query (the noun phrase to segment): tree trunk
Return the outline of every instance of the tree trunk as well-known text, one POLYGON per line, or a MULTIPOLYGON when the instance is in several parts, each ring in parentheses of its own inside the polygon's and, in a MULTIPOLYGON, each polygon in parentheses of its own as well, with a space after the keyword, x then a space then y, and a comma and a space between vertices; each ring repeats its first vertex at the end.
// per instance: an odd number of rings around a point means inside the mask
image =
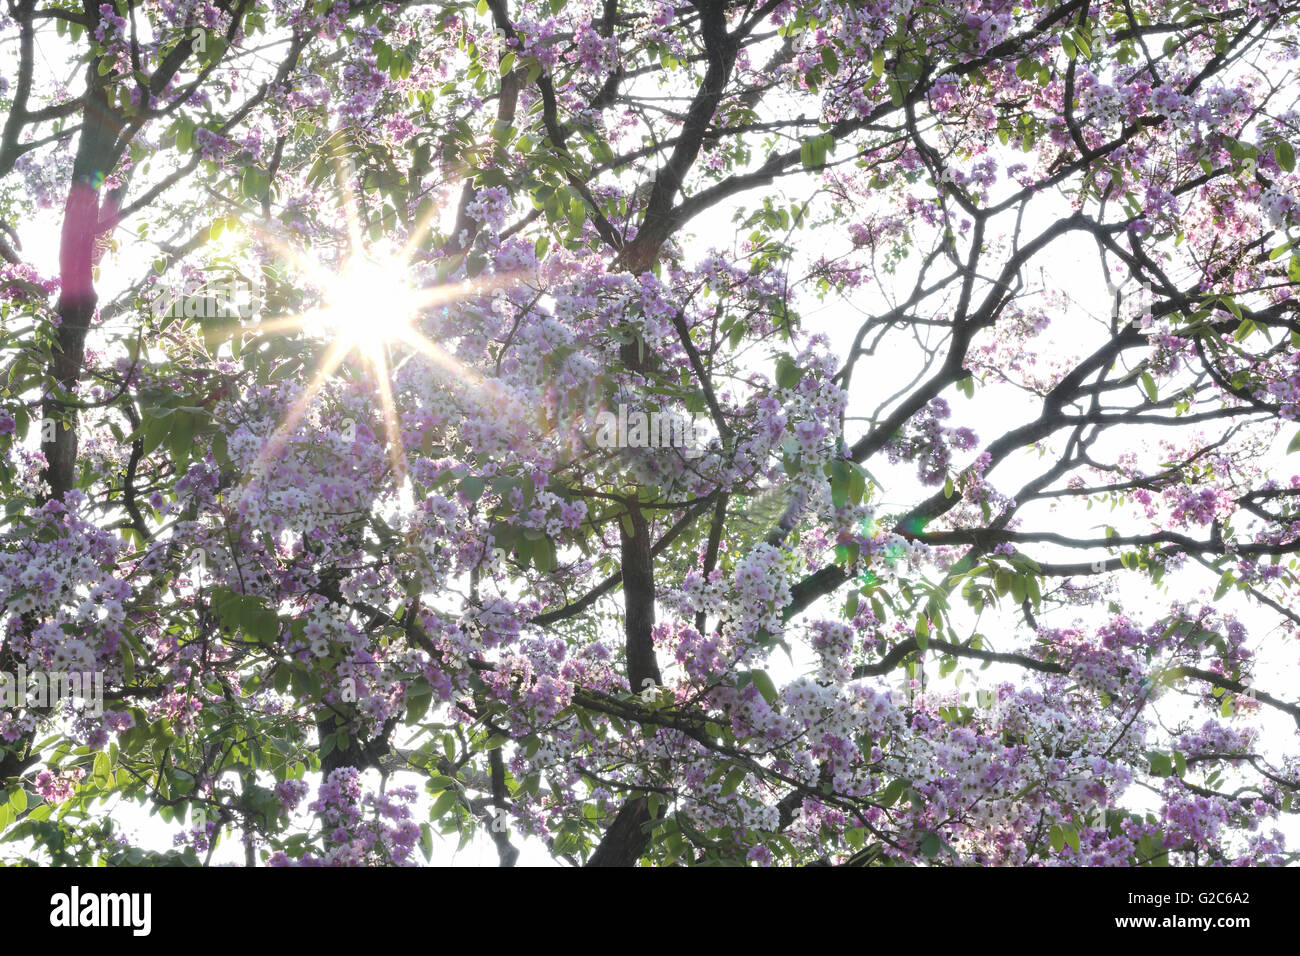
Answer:
POLYGON ((44 422, 64 421, 50 433, 43 428, 41 448, 47 463, 42 476, 50 486, 49 498, 59 500, 74 486, 78 451, 77 409, 62 403, 74 400, 73 392, 82 375, 86 340, 97 302, 93 278, 96 244, 101 231, 99 190, 115 163, 115 131, 118 124, 105 99, 100 79, 93 69, 88 71, 87 104, 62 226, 60 249, 60 296, 56 307, 60 321, 49 371, 54 387, 41 403, 44 422))

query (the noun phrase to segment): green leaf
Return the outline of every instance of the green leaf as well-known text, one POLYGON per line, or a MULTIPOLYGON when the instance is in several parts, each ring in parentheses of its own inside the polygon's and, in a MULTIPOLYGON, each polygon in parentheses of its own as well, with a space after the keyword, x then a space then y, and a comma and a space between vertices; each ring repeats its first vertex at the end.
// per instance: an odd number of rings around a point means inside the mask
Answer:
POLYGON ((764 670, 756 670, 751 672, 752 682, 769 705, 774 705, 778 696, 775 686, 769 675, 764 670))
POLYGON ((725 796, 733 794, 748 774, 747 768, 743 767, 737 767, 730 772, 723 780, 721 788, 720 795, 725 796))
POLYGON ((1090 58, 1091 54, 1090 45, 1085 31, 1081 28, 1074 30, 1073 38, 1074 44, 1079 52, 1086 58, 1090 58))
POLYGON ((1295 156, 1294 151, 1289 142, 1280 139, 1273 147, 1274 156, 1279 166, 1288 173, 1294 171, 1295 167, 1295 156))
POLYGON ((1057 852, 1063 850, 1065 843, 1065 837, 1063 828, 1058 825, 1054 825, 1049 832, 1049 839, 1052 849, 1057 852))
POLYGON ((793 389, 798 383, 802 375, 801 371, 790 356, 782 355, 778 360, 776 368, 776 379, 778 387, 785 389, 793 389))
POLYGON ((1149 372, 1143 371, 1141 374, 1141 380, 1143 388, 1150 401, 1154 403, 1158 398, 1158 393, 1155 381, 1149 372))
POLYGON ((837 459, 830 465, 832 500, 833 506, 837 509, 844 509, 847 505, 851 470, 845 460, 837 459))
POLYGON ((548 538, 543 538, 533 543, 532 551, 532 559, 534 567, 543 572, 553 571, 557 565, 557 558, 555 544, 548 538))
POLYGON ((866 486, 867 479, 862 469, 854 463, 850 463, 851 470, 849 482, 849 498, 855 505, 861 503, 866 492, 866 486))
POLYGON ((932 858, 938 854, 942 848, 942 841, 937 833, 929 832, 922 839, 920 845, 920 850, 923 855, 928 858, 932 858))
POLYGON ((1062 831, 1064 842, 1069 845, 1078 853, 1081 847, 1081 840, 1076 828, 1072 825, 1063 825, 1062 831))
POLYGON ((743 338, 747 330, 747 327, 744 322, 737 320, 732 327, 728 336, 728 347, 735 350, 743 338))
POLYGON ((421 839, 421 851, 426 862, 430 861, 432 856, 434 845, 432 829, 427 822, 420 825, 421 839))
POLYGON ((486 487, 486 483, 484 479, 476 476, 471 476, 462 480, 458 486, 458 490, 472 502, 477 501, 482 495, 486 487))
POLYGON ((125 682, 129 685, 134 684, 135 664, 130 643, 124 639, 119 644, 123 665, 125 682))
POLYGON ((457 803, 458 797, 457 793, 453 788, 445 791, 439 796, 430 809, 430 819, 441 819, 457 803))
POLYGON ((407 706, 406 713, 406 721, 407 725, 414 724, 423 719, 428 710, 432 695, 432 689, 408 695, 406 702, 407 706))
POLYGON ((999 568, 994 574, 994 582, 995 590, 998 596, 1005 596, 1009 591, 1011 587, 1011 575, 1004 569, 999 568))
POLYGON ((886 787, 879 798, 880 805, 884 807, 890 807, 898 801, 908 786, 908 781, 900 778, 893 781, 886 787))
POLYGON ((241 192, 244 197, 253 200, 260 199, 269 184, 268 178, 254 166, 246 166, 241 177, 240 186, 241 192))
POLYGON ((1300 451, 1300 431, 1297 432, 1288 445, 1286 451, 1287 455, 1295 452, 1300 451))

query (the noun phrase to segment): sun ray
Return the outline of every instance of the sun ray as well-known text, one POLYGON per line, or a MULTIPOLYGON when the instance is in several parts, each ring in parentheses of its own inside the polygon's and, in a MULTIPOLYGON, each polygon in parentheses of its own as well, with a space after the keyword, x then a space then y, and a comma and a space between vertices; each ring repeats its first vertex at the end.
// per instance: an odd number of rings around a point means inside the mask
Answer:
POLYGON ((364 244, 361 231, 356 192, 350 186, 352 179, 353 168, 344 155, 336 153, 333 158, 334 171, 342 200, 342 208, 347 228, 349 248, 349 256, 355 256, 362 249, 364 244))
POLYGON ((401 336, 401 341, 411 346, 440 368, 463 380, 472 387, 483 387, 486 380, 481 374, 465 365, 437 344, 413 329, 406 329, 401 336))
POLYGON ((249 476, 245 483, 246 487, 261 477, 269 463, 276 457, 324 384, 342 362, 348 351, 347 345, 340 339, 330 344, 312 380, 286 413, 285 418, 268 438, 250 469, 249 476))
POLYGON ((424 216, 416 222, 401 250, 401 259, 405 262, 409 262, 419 244, 428 233, 432 231, 433 224, 442 211, 436 204, 432 204, 424 216))
POLYGON ((351 170, 343 157, 335 157, 335 170, 340 189, 345 248, 330 263, 308 253, 256 222, 242 224, 249 241, 280 257, 319 303, 295 314, 261 318, 245 330, 260 337, 302 334, 325 337, 330 341, 309 382, 266 439, 243 485, 262 480, 328 381, 354 351, 374 375, 380 414, 383 418, 395 485, 402 488, 409 468, 392 380, 397 368, 389 354, 390 346, 403 346, 426 359, 456 387, 483 391, 490 402, 501 397, 500 385, 460 361, 415 326, 422 314, 455 301, 527 285, 535 278, 535 270, 520 270, 421 286, 411 282, 411 273, 419 271, 413 261, 425 236, 431 231, 441 212, 436 206, 421 216, 400 245, 366 244, 355 192, 346 186, 351 170))
POLYGON ((404 483, 409 467, 406 456, 400 420, 397 413, 389 379, 387 358, 385 350, 380 348, 373 360, 377 384, 380 393, 382 414, 386 425, 388 450, 393 470, 395 485, 400 486, 404 483))
POLYGON ((270 319, 261 319, 256 326, 247 327, 245 331, 265 336, 293 333, 304 331, 308 324, 306 320, 309 313, 298 313, 293 315, 283 316, 270 319))

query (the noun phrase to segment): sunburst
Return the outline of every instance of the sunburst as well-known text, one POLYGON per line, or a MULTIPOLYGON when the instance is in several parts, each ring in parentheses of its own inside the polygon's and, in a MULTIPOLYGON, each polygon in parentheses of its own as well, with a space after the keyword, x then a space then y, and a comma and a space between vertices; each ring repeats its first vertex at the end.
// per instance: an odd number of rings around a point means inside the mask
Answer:
POLYGON ((382 362, 388 344, 417 336, 411 325, 430 296, 411 285, 408 270, 403 263, 394 263, 391 259, 377 258, 371 250, 349 260, 337 276, 327 281, 324 293, 324 305, 316 317, 335 338, 341 339, 349 351, 356 349, 372 362, 382 362))
MULTIPOLYGON (((263 446, 245 484, 264 474, 323 388, 350 356, 357 355, 374 374, 395 482, 400 488, 408 468, 391 382, 393 349, 414 349, 456 388, 484 388, 484 378, 418 330, 418 318, 427 311, 464 298, 522 284, 531 276, 524 272, 421 286, 412 281, 415 254, 432 227, 436 211, 417 223, 404 245, 365 242, 351 189, 343 188, 349 252, 339 265, 309 256, 256 226, 250 230, 255 238, 293 264, 310 287, 320 292, 319 306, 297 314, 262 321, 259 333, 322 335, 330 342, 313 372, 310 381, 263 446)), ((347 180, 340 170, 340 182, 347 180)))

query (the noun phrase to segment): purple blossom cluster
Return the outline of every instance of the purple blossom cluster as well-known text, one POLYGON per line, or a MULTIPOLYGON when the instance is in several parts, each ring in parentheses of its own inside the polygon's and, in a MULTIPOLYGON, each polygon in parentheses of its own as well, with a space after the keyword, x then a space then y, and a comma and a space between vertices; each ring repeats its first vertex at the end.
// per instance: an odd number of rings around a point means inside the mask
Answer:
POLYGON ((892 440, 885 446, 891 462, 916 461, 918 477, 923 484, 931 486, 942 483, 948 476, 954 450, 965 451, 973 449, 979 443, 976 434, 968 427, 949 428, 941 423, 952 414, 945 399, 933 398, 925 408, 910 420, 903 434, 892 440))
POLYGON ((308 852, 296 860, 283 851, 272 853, 267 862, 272 866, 414 866, 413 851, 420 838, 420 827, 412 819, 411 805, 417 796, 413 787, 402 787, 381 791, 370 791, 363 788, 360 774, 354 767, 342 767, 331 772, 318 788, 316 800, 308 808, 320 818, 324 851, 319 854, 308 852))

